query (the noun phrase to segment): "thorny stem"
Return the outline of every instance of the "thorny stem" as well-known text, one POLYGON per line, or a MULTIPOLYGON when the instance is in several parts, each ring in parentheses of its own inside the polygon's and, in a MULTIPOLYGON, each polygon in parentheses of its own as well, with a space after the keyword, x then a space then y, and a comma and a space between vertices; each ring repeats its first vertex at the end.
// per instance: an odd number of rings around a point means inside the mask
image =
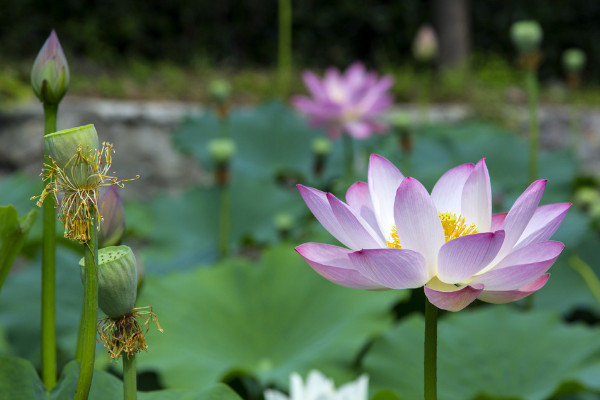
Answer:
POLYGON ((131 354, 122 356, 123 364, 123 380, 124 400, 137 400, 137 384, 135 352, 131 354))
POLYGON ((538 88, 537 75, 535 69, 529 69, 526 76, 529 107, 529 120, 530 124, 529 131, 530 148, 529 167, 529 181, 533 181, 537 179, 538 173, 539 138, 538 102, 538 88))
MULTIPOLYGON (((56 384, 57 369, 56 360, 55 306, 55 264, 56 230, 56 216, 55 203, 54 198, 50 197, 45 199, 43 206, 43 228, 42 251, 42 282, 41 295, 42 299, 41 306, 41 346, 42 378, 45 385, 48 390, 52 389, 56 384)), ((56 131, 56 124, 58 105, 51 105, 44 103, 45 135, 56 131)), ((48 155, 44 153, 44 158, 48 155)))
POLYGON ((424 359, 424 400, 437 400, 437 310, 436 306, 432 305, 426 297, 425 300, 425 336, 424 359))
POLYGON ((94 365, 96 341, 97 323, 98 293, 98 235, 97 226, 98 220, 95 205, 91 205, 90 216, 90 240, 84 244, 84 258, 85 262, 84 281, 84 302, 83 337, 81 351, 80 371, 75 394, 75 400, 83 400, 87 399, 91 387, 94 365))
POLYGON ((220 193, 219 226, 219 252, 222 257, 228 256, 229 251, 230 222, 231 206, 231 195, 230 184, 227 182, 219 187, 220 193))

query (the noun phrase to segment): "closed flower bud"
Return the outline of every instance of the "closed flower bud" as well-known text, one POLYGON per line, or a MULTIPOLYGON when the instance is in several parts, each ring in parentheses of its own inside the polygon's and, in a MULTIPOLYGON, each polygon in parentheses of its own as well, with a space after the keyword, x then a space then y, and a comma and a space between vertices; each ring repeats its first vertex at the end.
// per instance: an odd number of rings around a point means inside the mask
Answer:
POLYGON ((438 43, 436 34, 434 30, 431 26, 426 24, 420 27, 415 37, 413 44, 413 54, 416 60, 423 62, 431 62, 437 57, 438 47, 438 43))
POLYGON ((567 72, 572 73, 580 73, 584 67, 586 62, 586 54, 582 50, 575 48, 571 48, 564 51, 562 59, 563 65, 567 72))
POLYGON ((67 177, 71 180, 74 185, 81 186, 90 186, 98 180, 97 172, 95 173, 88 162, 75 162, 74 158, 79 153, 86 155, 100 150, 98 137, 94 125, 90 124, 85 126, 77 127, 63 130, 44 136, 44 145, 45 153, 50 156, 60 169, 64 170, 67 177))
POLYGON ((98 238, 99 248, 118 245, 125 231, 125 212, 116 184, 105 188, 99 199, 100 209, 100 213, 102 217, 102 221, 100 225, 100 230, 98 238))
POLYGON ((41 102, 48 104, 58 104, 64 96, 69 86, 70 76, 67 61, 56 34, 53 30, 35 59, 31 73, 31 84, 34 92, 41 102))
POLYGON ((208 144, 208 151, 211 157, 215 162, 220 163, 226 163, 232 158, 235 153, 236 149, 235 143, 232 139, 225 138, 212 139, 208 144))
POLYGON ((511 26, 510 35, 512 40, 518 51, 524 53, 537 52, 539 49, 543 35, 541 27, 537 21, 529 20, 527 21, 520 21, 516 22, 511 26))
POLYGON ((218 79, 210 82, 209 87, 209 94, 212 100, 219 103, 226 101, 229 97, 231 93, 231 86, 226 80, 218 79))
MULTIPOLYGON (((98 303, 100 308, 108 317, 117 318, 131 312, 134 307, 137 294, 137 266, 136 259, 131 249, 127 246, 112 246, 103 248, 98 251, 98 303)), ((84 276, 84 259, 82 258, 79 263, 81 270, 81 277, 83 282, 84 276)))

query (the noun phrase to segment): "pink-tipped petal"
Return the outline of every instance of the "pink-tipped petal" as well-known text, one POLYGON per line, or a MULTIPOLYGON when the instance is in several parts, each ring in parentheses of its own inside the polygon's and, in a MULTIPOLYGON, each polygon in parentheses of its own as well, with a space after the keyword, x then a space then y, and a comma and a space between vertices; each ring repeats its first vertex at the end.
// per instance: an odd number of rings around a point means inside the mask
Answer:
POLYGON ((535 243, 515 251, 510 254, 499 264, 491 270, 480 275, 474 278, 471 282, 485 285, 486 290, 497 291, 515 290, 531 283, 535 281, 549 269, 558 257, 564 248, 563 243, 552 241, 535 243))
POLYGON ((444 233, 437 209, 427 191, 420 182, 413 178, 407 177, 399 184, 394 205, 394 218, 399 240, 402 248, 414 250, 422 254, 425 258, 430 278, 436 275, 437 258, 439 250, 445 240, 444 233))
POLYGON ((492 218, 490 231, 495 231, 501 229, 504 223, 505 217, 506 219, 507 212, 503 213, 492 214, 492 218))
POLYGON ((462 191, 461 210, 461 214, 466 220, 469 223, 475 224, 480 232, 490 231, 491 223, 491 185, 488 170, 484 159, 481 159, 475 166, 465 183, 462 191))
POLYGON ((506 234, 504 244, 497 257, 494 263, 503 259, 513 248, 529 223, 536 210, 545 188, 547 180, 543 179, 534 182, 519 196, 506 216, 503 226, 506 234))
POLYGON ((464 164, 451 169, 441 176, 435 185, 432 191, 431 196, 439 212, 446 213, 452 213, 458 216, 461 212, 462 193, 464 185, 474 168, 474 164, 468 163, 469 164, 464 164))
POLYGON ((550 275, 551 274, 544 274, 534 282, 516 290, 502 291, 489 291, 485 290, 480 294, 478 298, 483 301, 496 304, 503 304, 519 300, 535 292, 543 287, 546 283, 550 275))
POLYGON ((319 100, 327 98, 327 94, 319 78, 313 73, 309 71, 305 71, 302 76, 304 82, 312 96, 319 100))
POLYGON ((296 96, 292 98, 292 104, 301 112, 305 114, 325 120, 330 120, 338 117, 340 113, 340 109, 339 105, 323 102, 318 103, 311 99, 303 96, 296 96))
POLYGON ((476 285, 474 286, 466 286, 458 290, 450 292, 438 291, 425 286, 424 288, 425 294, 430 302, 438 308, 450 311, 460 311, 475 300, 483 290, 483 285, 476 285))
MULTIPOLYGON (((352 242, 346 233, 342 228, 332 210, 328 199, 326 193, 319 190, 301 185, 297 185, 301 195, 309 208, 313 214, 325 229, 344 245, 351 248, 352 242)), ((358 251, 358 248, 353 249, 358 251)))
POLYGON ((551 204, 538 207, 535 212, 529 223, 523 232, 515 247, 516 248, 521 248, 533 243, 545 241, 549 240, 552 235, 556 232, 571 206, 571 203, 559 203, 555 204, 551 204))
POLYGON ((356 139, 365 139, 369 137, 372 133, 370 125, 368 123, 360 121, 351 121, 353 122, 348 122, 344 124, 344 128, 348 134, 356 139))
POLYGON ((396 195, 396 191, 404 177, 396 167, 389 161, 385 158, 376 154, 372 154, 369 159, 368 174, 368 183, 373 209, 381 231, 385 238, 389 240, 394 224, 394 215, 393 208, 396 195))
POLYGON ((356 182, 346 191, 346 201, 348 205, 353 211, 359 215, 377 232, 380 239, 385 240, 381 234, 373 209, 368 184, 364 182, 356 182))
POLYGON ((361 274, 371 280, 389 288, 398 289, 415 288, 423 286, 428 280, 428 276, 425 265, 425 261, 422 255, 414 251, 401 249, 368 249, 352 253, 348 256, 361 274))
POLYGON ((296 247, 296 250, 317 273, 330 281, 342 286, 361 289, 382 289, 384 287, 368 279, 358 272, 353 264, 348 257, 351 252, 351 250, 332 245, 317 243, 306 243, 296 247))
POLYGON ((443 282, 451 284, 460 283, 471 277, 488 265, 496 256, 502 245, 504 238, 504 231, 500 230, 494 233, 490 232, 468 235, 457 238, 446 243, 441 247, 438 258, 438 269, 437 274, 439 279, 443 282))
POLYGON ((352 245, 348 247, 355 249, 374 248, 380 248, 385 247, 385 243, 380 237, 360 215, 356 214, 345 204, 329 192, 326 195, 334 215, 337 219, 341 228, 346 234, 352 245))

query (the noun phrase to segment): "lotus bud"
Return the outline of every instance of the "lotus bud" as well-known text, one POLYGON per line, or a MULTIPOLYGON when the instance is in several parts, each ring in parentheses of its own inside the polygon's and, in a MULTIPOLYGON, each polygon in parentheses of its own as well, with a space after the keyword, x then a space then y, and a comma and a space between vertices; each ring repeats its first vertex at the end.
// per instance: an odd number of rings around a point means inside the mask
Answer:
POLYGON ((94 186, 97 182, 99 178, 93 167, 88 160, 84 160, 76 159, 79 153, 87 157, 91 153, 96 152, 100 149, 98 137, 94 125, 89 125, 63 130, 44 136, 44 148, 45 154, 49 155, 59 168, 64 171, 67 177, 75 185, 81 187, 90 186, 94 186))
POLYGON ((424 62, 432 62, 437 57, 438 47, 438 40, 434 29, 430 25, 426 24, 420 27, 415 37, 413 44, 413 55, 417 61, 424 62))
POLYGON ((210 82, 209 87, 209 95, 215 102, 219 103, 224 102, 229 99, 231 92, 231 85, 226 80, 218 79, 210 82))
POLYGON ((34 92, 41 102, 48 104, 58 105, 68 89, 70 78, 68 64, 57 36, 54 30, 53 30, 35 59, 31 73, 31 84, 34 92))
MULTIPOLYGON (((127 246, 112 246, 98 250, 98 304, 102 311, 109 317, 115 319, 129 313, 134 309, 137 292, 137 266, 136 259, 131 249, 127 246)), ((84 278, 84 257, 79 261, 82 282, 84 278)))
POLYGON ((105 188, 99 199, 100 211, 102 217, 102 221, 100 225, 100 231, 98 236, 99 248, 118 245, 125 231, 125 211, 116 185, 112 185, 105 188))
POLYGON ((291 214, 284 212, 275 215, 274 220, 274 224, 277 230, 283 238, 286 238, 291 230, 294 226, 295 222, 294 218, 291 214))
POLYGON ((567 72, 577 74, 581 72, 585 65, 586 61, 586 54, 582 50, 575 48, 571 48, 564 51, 562 59, 563 65, 567 72))
POLYGON ((513 42, 519 52, 526 53, 537 52, 540 46, 543 34, 540 24, 536 21, 530 20, 525 21, 519 21, 512 24, 510 31, 510 35, 513 42))

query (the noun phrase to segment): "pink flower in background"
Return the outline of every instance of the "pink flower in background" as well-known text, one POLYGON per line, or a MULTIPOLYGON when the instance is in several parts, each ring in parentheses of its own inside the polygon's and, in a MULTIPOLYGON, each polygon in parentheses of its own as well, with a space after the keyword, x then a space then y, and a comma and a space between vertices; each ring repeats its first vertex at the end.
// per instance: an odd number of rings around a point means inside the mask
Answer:
POLYGON ((373 133, 384 133, 389 129, 387 125, 377 120, 377 117, 394 103, 388 91, 394 82, 389 75, 379 79, 375 72, 368 72, 362 63, 354 62, 343 75, 336 68, 329 68, 322 80, 312 72, 306 71, 303 75, 303 79, 312 97, 300 96, 295 96, 292 100, 293 105, 301 112, 308 115, 310 126, 325 128, 332 139, 338 138, 344 132, 357 139, 365 139, 373 133))
POLYGON ((348 287, 366 289, 399 289, 424 287, 426 296, 438 308, 454 311, 461 310, 477 298, 490 303, 504 303, 519 300, 543 287, 549 277, 548 270, 565 247, 562 243, 549 240, 564 218, 571 204, 563 203, 538 206, 547 180, 538 180, 531 184, 516 201, 508 213, 491 214, 491 184, 484 159, 475 164, 464 164, 447 171, 438 181, 430 194, 417 179, 403 176, 393 164, 379 155, 372 155, 369 162, 368 183, 357 182, 348 189, 345 204, 330 193, 298 185, 301 194, 309 208, 322 225, 347 248, 319 243, 305 243, 295 249, 320 275, 337 284, 348 287))

